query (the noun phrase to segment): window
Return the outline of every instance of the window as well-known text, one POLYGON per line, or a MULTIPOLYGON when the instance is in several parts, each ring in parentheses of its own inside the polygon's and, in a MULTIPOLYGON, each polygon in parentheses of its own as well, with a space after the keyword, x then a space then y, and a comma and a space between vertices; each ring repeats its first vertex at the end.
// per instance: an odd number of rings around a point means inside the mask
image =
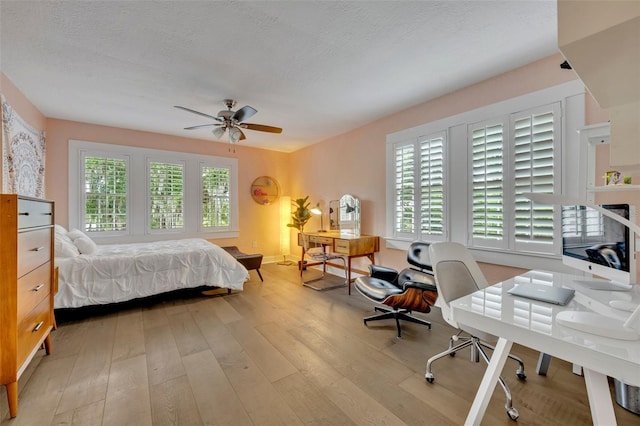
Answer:
POLYGON ((432 135, 418 138, 416 140, 397 144, 393 146, 394 156, 393 160, 394 168, 394 234, 405 238, 434 240, 442 238, 445 234, 445 196, 444 157, 445 135, 444 131, 432 135))
POLYGON ((175 164, 156 162, 151 161, 149 164, 149 208, 150 230, 167 229, 182 229, 183 225, 183 210, 184 198, 183 187, 184 175, 183 171, 184 167, 182 164, 175 164))
POLYGON ((473 246, 509 249, 517 251, 552 252, 554 237, 554 206, 535 203, 524 197, 524 193, 536 192, 553 194, 558 186, 558 180, 554 171, 560 151, 558 124, 561 120, 559 103, 554 103, 469 126, 472 163, 471 189, 472 197, 472 237, 471 242, 473 246))
POLYGON ((411 235, 415 233, 415 144, 408 144, 395 147, 395 157, 394 162, 396 166, 395 169, 395 230, 396 234, 404 234, 411 235))
POLYGON ((559 164, 558 158, 560 153, 559 132, 559 123, 561 119, 559 102, 532 110, 512 115, 511 124, 513 137, 512 141, 514 176, 514 207, 515 215, 514 224, 515 244, 529 243, 537 246, 539 251, 545 251, 543 247, 552 245, 554 238, 554 210, 553 206, 534 203, 521 195, 525 193, 544 193, 553 194, 559 186, 559 180, 555 171, 559 164))
POLYGON ((456 241, 472 248, 477 260, 530 268, 535 267, 535 257, 559 259, 560 250, 559 209, 529 201, 523 194, 533 192, 582 197, 581 186, 576 184, 579 137, 574 130, 584 126, 584 86, 577 80, 457 114, 387 135, 386 156, 387 214, 385 242, 388 248, 407 249, 413 240, 437 241, 441 240, 456 241))
POLYGON ((88 230, 98 243, 113 243, 152 240, 167 238, 233 238, 239 236, 238 227, 237 159, 149 149, 80 141, 69 141, 69 227, 88 230))
POLYGON ((471 182, 472 202, 472 234, 474 239, 494 240, 502 241, 504 236, 504 203, 504 168, 503 161, 504 127, 503 123, 478 123, 471 126, 472 166, 471 182))
POLYGON ((202 228, 217 228, 229 226, 230 196, 229 193, 229 178, 230 170, 226 168, 216 167, 212 167, 201 165, 202 187, 202 219, 201 224, 202 228))
POLYGON ((128 187, 127 183, 128 165, 128 159, 104 156, 82 156, 83 163, 84 183, 83 219, 81 228, 88 232, 122 231, 126 231, 128 224, 127 209, 128 187))
POLYGON ((444 215, 444 142, 445 138, 444 133, 419 141, 420 151, 420 213, 421 235, 428 235, 432 237, 444 235, 445 216, 444 215))

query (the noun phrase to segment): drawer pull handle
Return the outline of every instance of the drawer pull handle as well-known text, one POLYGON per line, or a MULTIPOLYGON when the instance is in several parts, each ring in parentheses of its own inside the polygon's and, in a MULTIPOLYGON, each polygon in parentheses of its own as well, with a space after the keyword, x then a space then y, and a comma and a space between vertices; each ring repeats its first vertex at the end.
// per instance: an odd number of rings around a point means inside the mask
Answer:
POLYGON ((32 289, 32 291, 37 292, 41 290, 44 286, 44 284, 40 284, 38 285, 32 289))
POLYGON ((41 214, 48 216, 52 216, 52 212, 46 212, 41 214))
POLYGON ((32 249, 32 251, 38 252, 39 251, 45 250, 45 247, 43 246, 39 247, 37 247, 32 249))
POLYGON ((19 212, 18 215, 27 216, 29 216, 29 212, 19 212))
POLYGON ((32 332, 36 332, 43 326, 44 322, 45 321, 41 321, 33 328, 32 332))

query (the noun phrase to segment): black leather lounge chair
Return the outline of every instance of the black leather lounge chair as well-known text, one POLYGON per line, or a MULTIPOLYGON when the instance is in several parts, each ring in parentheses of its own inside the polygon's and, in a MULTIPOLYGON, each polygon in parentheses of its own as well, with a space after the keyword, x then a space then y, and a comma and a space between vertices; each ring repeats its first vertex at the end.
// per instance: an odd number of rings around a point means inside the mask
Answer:
POLYGON ((431 328, 431 323, 423 319, 412 316, 411 312, 417 312, 428 313, 437 298, 437 290, 434 277, 429 263, 428 254, 429 243, 417 242, 411 244, 407 254, 407 261, 411 266, 399 272, 391 268, 374 265, 370 265, 370 277, 358 277, 355 281, 355 287, 362 295, 376 303, 386 306, 376 306, 374 310, 381 313, 364 318, 365 326, 370 321, 389 319, 395 319, 397 327, 397 336, 401 338, 401 331, 400 320, 403 320, 425 325, 431 328))

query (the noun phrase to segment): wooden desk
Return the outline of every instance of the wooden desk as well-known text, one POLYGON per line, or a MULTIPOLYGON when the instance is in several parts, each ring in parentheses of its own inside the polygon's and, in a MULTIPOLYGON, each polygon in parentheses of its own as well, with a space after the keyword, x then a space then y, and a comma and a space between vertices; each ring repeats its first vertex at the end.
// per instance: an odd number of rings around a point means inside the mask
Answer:
MULTIPOLYGON (((379 236, 362 235, 358 236, 350 234, 343 234, 335 232, 321 232, 309 233, 305 232, 309 237, 310 243, 321 245, 326 248, 335 253, 343 255, 347 258, 347 262, 348 294, 351 294, 351 262, 352 258, 361 257, 368 257, 372 264, 375 264, 374 254, 379 251, 379 236)), ((302 247, 302 258, 304 261, 305 252, 302 241, 302 237, 300 233, 298 235, 298 245, 302 247)), ((302 262, 300 265, 300 274, 302 274, 302 262)))

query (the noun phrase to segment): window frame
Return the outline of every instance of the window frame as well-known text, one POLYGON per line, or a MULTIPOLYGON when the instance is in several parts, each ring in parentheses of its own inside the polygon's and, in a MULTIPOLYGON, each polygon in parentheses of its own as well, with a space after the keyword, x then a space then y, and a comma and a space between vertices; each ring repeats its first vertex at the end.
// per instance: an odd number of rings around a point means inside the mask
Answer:
MULTIPOLYGON (((79 178, 81 182, 85 182, 86 162, 86 157, 105 158, 125 161, 127 185, 126 208, 126 215, 125 230, 119 231, 109 231, 91 232, 89 235, 107 234, 115 236, 124 236, 130 234, 131 211, 130 207, 130 195, 131 189, 129 184, 131 165, 131 156, 124 154, 119 154, 106 151, 98 151, 100 150, 91 151, 81 148, 78 154, 80 163, 78 166, 79 178)), ((78 225, 75 227, 85 232, 86 228, 86 192, 81 189, 79 194, 80 202, 79 207, 83 206, 78 213, 78 225)))
POLYGON ((387 144, 388 160, 387 179, 393 182, 392 186, 387 192, 387 205, 393 206, 388 214, 388 227, 393 240, 416 240, 445 241, 448 235, 447 196, 447 166, 446 162, 447 152, 447 132, 443 130, 438 130, 409 139, 396 141, 387 144), (423 178, 422 173, 421 154, 424 143, 438 138, 442 138, 442 153, 443 195, 442 230, 440 234, 436 234, 422 231, 422 222, 421 206, 423 200, 420 183, 423 178), (404 149, 411 148, 412 159, 414 166, 412 177, 412 197, 413 201, 412 232, 403 232, 397 228, 398 213, 397 182, 396 177, 398 168, 396 155, 399 149, 404 149))
POLYGON ((228 192, 229 194, 227 198, 229 203, 229 223, 227 226, 207 227, 203 226, 204 217, 202 208, 199 209, 199 214, 198 221, 200 232, 207 232, 211 230, 231 230, 232 219, 231 218, 231 211, 233 206, 232 199, 232 188, 233 186, 231 177, 232 171, 230 167, 217 164, 207 161, 201 161, 199 165, 199 171, 200 183, 199 187, 200 193, 200 205, 202 205, 202 191, 204 183, 203 168, 212 168, 225 169, 229 171, 229 185, 228 192))
POLYGON ((69 202, 68 206, 69 218, 69 228, 84 229, 81 219, 84 182, 81 158, 82 154, 93 156, 97 153, 108 156, 127 156, 129 161, 127 213, 128 219, 126 232, 108 232, 91 234, 96 242, 105 244, 149 241, 161 239, 190 238, 218 239, 227 238, 237 238, 239 234, 238 160, 234 158, 203 155, 197 154, 77 140, 69 140, 69 176, 68 186, 69 202), (148 214, 149 209, 148 178, 148 164, 150 160, 169 163, 184 162, 184 172, 184 230, 155 230, 151 232, 148 214), (201 210, 202 202, 200 164, 229 169, 229 225, 222 227, 202 228, 201 223, 201 210))
MULTIPOLYGON (((562 113, 560 130, 561 140, 561 165, 558 169, 559 184, 555 190, 556 195, 563 195, 573 198, 583 197, 583 188, 573 178, 581 172, 579 163, 568 159, 580 158, 580 141, 577 129, 584 127, 585 115, 585 88, 578 79, 535 91, 446 117, 435 118, 424 124, 388 134, 386 140, 386 214, 385 243, 387 248, 406 250, 412 242, 411 238, 393 235, 393 203, 392 144, 405 141, 445 128, 448 138, 445 162, 447 172, 446 207, 449 230, 447 241, 455 241, 469 246, 478 261, 528 268, 535 268, 541 257, 549 261, 549 265, 559 270, 563 270, 559 254, 561 250, 559 226, 559 213, 554 224, 554 234, 553 253, 534 253, 527 251, 516 252, 512 247, 475 247, 470 245, 470 221, 467 213, 470 208, 469 182, 468 178, 470 157, 468 143, 468 125, 505 115, 513 114, 539 106, 560 102, 562 113)), ((512 173, 509 161, 508 173, 512 173)), ((508 232, 515 232, 509 228, 508 232)))
POLYGON ((150 234, 158 234, 173 233, 178 234, 184 232, 186 225, 186 216, 185 212, 186 208, 186 196, 185 192, 187 184, 186 179, 186 165, 185 161, 177 160, 169 160, 165 158, 162 158, 147 156, 146 177, 145 181, 146 185, 146 210, 145 219, 147 220, 146 231, 150 234), (166 165, 179 166, 182 172, 182 185, 183 189, 182 194, 182 226, 174 228, 160 228, 154 229, 152 226, 152 219, 151 182, 151 169, 153 163, 166 165))

